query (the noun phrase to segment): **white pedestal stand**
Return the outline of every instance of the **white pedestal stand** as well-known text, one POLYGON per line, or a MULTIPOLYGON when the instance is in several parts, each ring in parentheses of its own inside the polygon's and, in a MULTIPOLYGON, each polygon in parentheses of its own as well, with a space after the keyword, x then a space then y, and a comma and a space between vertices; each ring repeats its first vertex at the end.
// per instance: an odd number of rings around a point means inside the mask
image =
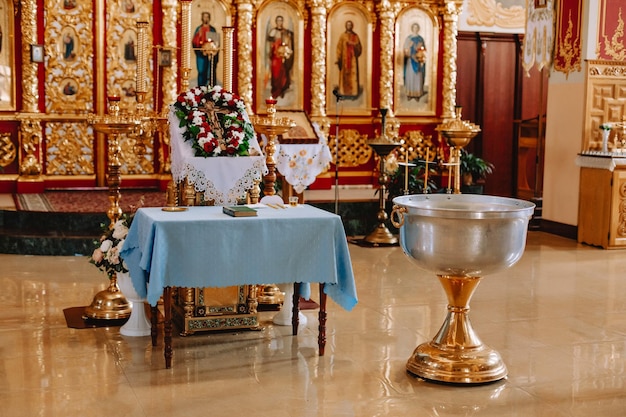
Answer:
POLYGON ((144 301, 136 292, 131 279, 128 273, 117 273, 118 285, 120 289, 130 303, 132 308, 130 316, 128 320, 120 329, 120 334, 127 336, 147 336, 151 334, 151 325, 145 314, 144 301))
MULTIPOLYGON (((284 299, 283 304, 281 309, 273 318, 273 323, 277 325, 286 326, 292 325, 293 297, 293 284, 281 284, 277 285, 284 294, 284 299)), ((298 320, 299 318, 299 326, 306 326, 307 322, 307 318, 303 313, 299 311, 298 320)))

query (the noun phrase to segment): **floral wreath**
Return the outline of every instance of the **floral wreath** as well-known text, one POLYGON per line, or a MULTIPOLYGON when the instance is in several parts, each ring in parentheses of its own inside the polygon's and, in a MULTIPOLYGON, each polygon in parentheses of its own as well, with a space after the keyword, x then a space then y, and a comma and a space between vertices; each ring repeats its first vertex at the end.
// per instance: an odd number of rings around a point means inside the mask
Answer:
POLYGON ((179 95, 174 105, 175 113, 180 121, 179 127, 184 128, 183 137, 186 141, 191 141, 196 156, 206 157, 221 156, 249 156, 249 140, 254 137, 254 129, 245 112, 245 102, 237 95, 225 90, 220 86, 199 86, 179 95))

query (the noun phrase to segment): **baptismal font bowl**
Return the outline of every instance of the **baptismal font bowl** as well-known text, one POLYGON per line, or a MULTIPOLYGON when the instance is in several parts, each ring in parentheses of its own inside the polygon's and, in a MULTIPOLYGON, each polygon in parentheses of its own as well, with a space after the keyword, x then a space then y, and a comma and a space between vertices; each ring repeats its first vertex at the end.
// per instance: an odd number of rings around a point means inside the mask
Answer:
POLYGON ((419 345, 407 362, 407 372, 428 380, 460 384, 473 384, 493 382, 506 377, 507 369, 498 352, 483 344, 473 329, 468 316, 470 300, 482 277, 511 267, 522 257, 525 248, 528 223, 535 207, 533 203, 516 199, 481 195, 459 194, 422 194, 396 197, 391 217, 392 223, 400 229, 400 244, 404 252, 420 268, 436 274, 447 295, 448 302, 447 315, 439 331, 432 341, 419 345))

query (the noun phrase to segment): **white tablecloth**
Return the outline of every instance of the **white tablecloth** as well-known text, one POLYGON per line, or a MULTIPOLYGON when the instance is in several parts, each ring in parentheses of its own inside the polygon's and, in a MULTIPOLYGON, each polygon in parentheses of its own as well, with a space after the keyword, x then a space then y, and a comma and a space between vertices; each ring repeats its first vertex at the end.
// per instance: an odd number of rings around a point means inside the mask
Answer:
POLYGON ((178 119, 172 110, 169 117, 171 140, 171 167, 173 179, 178 184, 186 179, 194 186, 196 191, 203 192, 206 200, 213 200, 215 205, 235 204, 238 200, 245 196, 247 192, 254 185, 254 179, 260 179, 267 171, 265 159, 256 138, 250 141, 250 153, 256 156, 242 157, 213 157, 207 158, 195 156, 191 144, 184 140, 178 119))

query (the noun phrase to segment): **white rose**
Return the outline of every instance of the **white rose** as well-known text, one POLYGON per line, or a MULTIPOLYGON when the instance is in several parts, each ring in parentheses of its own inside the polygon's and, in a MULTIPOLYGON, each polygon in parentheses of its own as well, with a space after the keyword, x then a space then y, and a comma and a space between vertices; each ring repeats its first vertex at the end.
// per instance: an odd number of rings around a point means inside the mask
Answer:
POLYGON ((128 228, 123 220, 119 220, 115 223, 112 235, 115 239, 119 240, 125 238, 128 233, 128 228))
POLYGON ((101 243, 100 250, 104 253, 108 252, 112 247, 112 241, 108 239, 106 239, 101 243))

